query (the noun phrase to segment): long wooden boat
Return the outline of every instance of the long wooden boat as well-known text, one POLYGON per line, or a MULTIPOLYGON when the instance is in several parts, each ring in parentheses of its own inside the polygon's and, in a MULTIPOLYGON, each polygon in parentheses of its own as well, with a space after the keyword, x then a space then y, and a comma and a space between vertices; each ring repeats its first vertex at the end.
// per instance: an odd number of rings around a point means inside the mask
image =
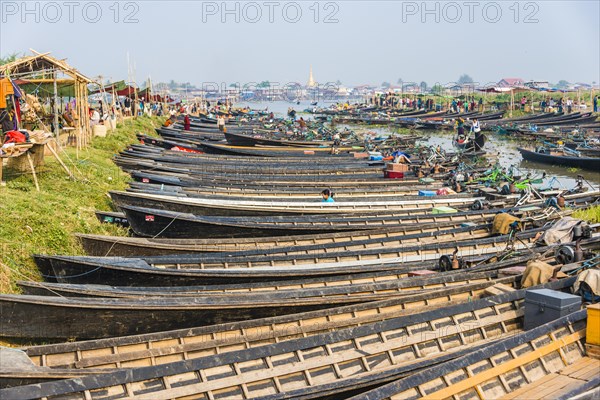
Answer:
MULTIPOLYGON (((17 396, 22 398, 62 396, 93 398, 94 392, 117 398, 126 396, 151 399, 194 397, 199 398, 217 398, 221 396, 232 398, 255 398, 266 395, 284 398, 313 398, 347 393, 407 376, 415 371, 466 357, 473 353, 481 353, 503 335, 516 332, 523 311, 516 296, 504 295, 504 297, 447 307, 437 310, 309 337, 290 340, 270 345, 154 366, 137 368, 131 371, 112 371, 93 376, 0 390, 2 396, 17 396), (471 324, 461 323, 458 314, 475 323, 471 324), (445 326, 439 326, 439 320, 446 321, 445 326)), ((572 357, 574 351, 581 351, 582 346, 566 346, 581 339, 581 320, 585 319, 584 311, 535 330, 514 335, 513 343, 528 342, 540 338, 562 336, 561 332, 575 332, 553 350, 562 349, 572 357)), ((547 353, 537 354, 542 357, 547 353)))
MULTIPOLYGON (((246 343, 251 347, 287 340, 301 336, 310 336, 325 332, 377 322, 412 314, 419 314, 430 309, 476 300, 485 296, 484 290, 490 286, 488 282, 476 284, 454 286, 437 290, 433 290, 391 299, 261 319, 257 319, 209 326, 147 334, 142 334, 89 341, 32 346, 23 349, 34 365, 41 367, 72 369, 101 368, 123 368, 155 365, 236 350, 239 344, 246 343)), ((546 288, 560 290, 572 286, 576 278, 572 277, 541 285, 535 288, 546 288)), ((497 281, 512 288, 518 281, 517 276, 508 278, 503 278, 497 281)))
POLYGON ((529 150, 522 148, 517 148, 525 160, 547 164, 573 167, 595 171, 600 171, 600 157, 584 157, 568 156, 549 153, 542 153, 529 150))
POLYGON ((186 164, 179 162, 178 158, 172 158, 169 160, 164 157, 162 161, 146 160, 139 158, 134 158, 118 156, 114 158, 114 162, 121 167, 127 168, 150 168, 152 169, 160 167, 164 169, 171 168, 188 170, 188 173, 198 175, 215 174, 248 175, 261 174, 267 177, 271 175, 282 176, 309 176, 334 175, 338 177, 341 175, 349 175, 359 177, 368 177, 372 178, 381 176, 381 165, 361 165, 357 163, 346 164, 318 165, 306 163, 299 165, 283 163, 269 165, 249 163, 220 163, 186 164))
POLYGON ((306 214, 324 214, 368 212, 388 210, 389 211, 411 211, 442 206, 454 207, 459 206, 469 206, 478 200, 484 200, 484 197, 472 197, 450 198, 443 197, 427 198, 406 201, 402 200, 375 202, 338 202, 334 203, 316 202, 279 202, 232 200, 216 200, 209 198, 180 198, 166 195, 110 191, 110 195, 113 202, 117 207, 126 206, 133 206, 151 208, 202 215, 244 216, 306 214))
MULTIPOLYGON (((338 202, 334 203, 318 202, 277 202, 271 201, 217 200, 209 198, 180 198, 173 196, 156 194, 134 193, 113 191, 109 193, 116 207, 127 206, 132 206, 149 208, 202 215, 245 216, 276 215, 294 215, 327 214, 381 212, 388 211, 409 213, 419 210, 426 210, 430 211, 435 207, 467 208, 479 201, 486 200, 482 197, 463 197, 453 198, 446 196, 424 197, 422 199, 373 202, 338 202)), ((570 201, 586 199, 590 201, 596 200, 599 194, 598 190, 564 196, 566 200, 570 201)), ((501 201, 494 203, 495 206, 509 206, 522 199, 519 194, 504 196, 501 201)), ((541 205, 546 199, 528 200, 528 205, 541 205)))
POLYGON ((351 157, 351 152, 359 152, 364 149, 360 147, 336 147, 334 152, 332 147, 297 147, 275 146, 271 147, 237 146, 226 145, 207 142, 203 142, 202 147, 207 153, 216 154, 245 155, 267 157, 345 157, 351 157))
POLYGON ((218 186, 260 188, 270 187, 303 188, 309 188, 313 190, 320 187, 328 187, 337 189, 344 188, 368 188, 372 190, 379 190, 387 187, 420 186, 427 190, 443 187, 443 181, 438 177, 432 182, 423 183, 418 178, 406 177, 402 180, 378 178, 374 179, 351 179, 346 178, 333 180, 327 180, 316 177, 291 180, 287 177, 269 177, 272 179, 254 179, 254 176, 235 176, 237 177, 219 175, 205 176, 189 176, 186 171, 173 172, 150 170, 130 170, 130 174, 134 180, 139 182, 191 187, 218 185, 218 186))
MULTIPOLYGON (((412 233, 423 233, 480 223, 491 220, 497 212, 504 212, 508 210, 496 210, 471 211, 456 213, 416 217, 411 220, 401 217, 397 226, 391 226, 391 220, 372 229, 344 231, 340 232, 303 235, 288 235, 294 231, 286 230, 286 236, 248 237, 250 238, 190 239, 148 238, 77 234, 87 254, 93 256, 132 256, 214 252, 218 252, 280 247, 294 245, 304 245, 348 242, 353 241, 405 235, 412 233)), ((525 218, 540 210, 536 207, 526 207, 526 208, 510 210, 512 214, 525 218)), ((374 216, 369 216, 369 223, 375 224, 373 220, 374 216)), ((368 225, 366 220, 363 225, 368 225)), ((216 231, 217 227, 210 230, 216 231)), ((275 220, 271 224, 277 224, 275 220)))
MULTIPOLYGON (((475 300, 481 291, 481 284, 476 284, 466 291, 463 286, 402 297, 410 302, 400 302, 396 299, 296 314, 174 331, 97 340, 31 347, 26 349, 27 354, 21 352, 15 362, 0 371, 0 388, 78 377, 93 373, 106 372, 116 368, 126 368, 156 365, 234 351, 242 344, 247 348, 273 343, 298 337, 299 332, 304 336, 312 336, 337 329, 353 327, 426 311, 430 306, 444 300, 470 297, 475 300), (358 312, 360 317, 341 319, 340 316, 358 312), (424 303, 426 308, 418 309, 413 306, 417 303, 424 303), (239 334, 231 335, 232 330, 238 330, 239 334)), ((6 356, 4 349, 0 349, 0 355, 6 356)), ((458 301, 450 300, 445 307, 458 301)), ((505 324, 510 329, 514 329, 512 324, 505 324)))
MULTIPOLYGON (((403 256, 395 258, 349 261, 297 266, 275 267, 253 267, 246 264, 246 268, 203 268, 198 264, 193 265, 193 258, 174 260, 180 262, 156 264, 152 266, 142 259, 111 259, 58 256, 35 256, 36 262, 45 280, 51 282, 104 284, 118 286, 189 286, 235 282, 283 281, 293 279, 352 274, 362 272, 394 270, 400 268, 437 270, 441 256, 447 255, 456 249, 451 248, 431 249, 428 256, 403 256)), ((487 245, 475 248, 481 243, 459 249, 465 252, 458 254, 467 263, 483 262, 493 260, 496 254, 504 254, 506 250, 506 242, 498 242, 495 247, 492 242, 498 238, 490 238, 487 245)), ((556 247, 530 247, 524 242, 514 246, 514 251, 525 250, 530 254, 551 250, 556 247)), ((585 245, 591 248, 598 248, 599 239, 595 237, 585 241, 585 245)), ((167 258, 160 261, 169 261, 167 258)))
MULTIPOLYGON (((119 153, 124 156, 139 157, 145 157, 149 158, 153 157, 164 156, 178 157, 184 160, 188 163, 201 162, 216 162, 268 164, 277 164, 283 162, 278 159, 272 158, 232 155, 224 155, 200 153, 191 153, 179 150, 175 150, 159 148, 147 145, 132 144, 125 150, 119 153)), ((347 164, 371 164, 375 163, 364 159, 344 158, 342 159, 333 157, 331 158, 324 158, 319 160, 319 164, 327 165, 344 163, 347 164)), ((284 161, 288 164, 314 164, 314 160, 302 158, 296 158, 284 161)), ((173 145, 180 145, 192 143, 187 141, 178 142, 174 141, 167 141, 173 145)), ((160 141, 160 139, 142 137, 147 141, 154 140, 160 141)))
MULTIPOLYGON (((179 199, 193 199, 197 198, 202 199, 210 198, 212 200, 241 201, 284 201, 287 203, 318 203, 322 202, 322 197, 320 191, 313 190, 312 193, 302 196, 288 194, 288 195, 277 196, 277 192, 270 196, 265 193, 252 193, 221 191, 202 191, 201 189, 193 190, 176 190, 176 188, 166 188, 158 185, 153 187, 141 185, 133 185, 125 190, 128 193, 153 194, 164 196, 170 196, 179 199)), ((426 196, 420 195, 418 190, 406 193, 398 192, 390 194, 386 193, 372 192, 365 196, 357 194, 352 195, 335 193, 335 197, 338 204, 348 202, 381 202, 402 200, 407 202, 423 200, 426 196)), ((428 192, 434 195, 429 197, 448 199, 462 199, 467 198, 472 199, 475 193, 471 192, 466 192, 455 194, 438 195, 428 192)))
POLYGON ((153 160, 158 162, 171 164, 198 165, 207 168, 219 166, 247 166, 251 167, 262 166, 267 166, 283 168, 290 166, 307 169, 325 170, 339 168, 340 170, 347 169, 358 169, 382 165, 382 161, 371 161, 363 159, 356 159, 348 157, 336 159, 326 159, 322 162, 315 164, 314 160, 312 161, 301 158, 286 160, 270 158, 262 159, 255 157, 225 156, 209 157, 209 155, 179 151, 148 151, 147 146, 142 150, 137 147, 133 147, 120 153, 121 158, 129 158, 140 161, 143 159, 153 160))
MULTIPOLYGON (((173 299, 202 298, 197 304, 208 299, 228 299, 232 298, 262 301, 267 298, 277 301, 286 301, 304 302, 310 306, 317 298, 331 305, 380 300, 386 298, 406 295, 430 288, 440 288, 465 284, 467 278, 471 284, 498 278, 497 265, 489 264, 472 270, 440 272, 419 278, 408 276, 414 269, 407 268, 381 272, 370 272, 361 274, 320 278, 311 278, 274 283, 270 282, 245 283, 176 287, 171 286, 153 287, 137 287, 75 284, 44 282, 19 281, 19 286, 25 295, 45 296, 86 297, 135 299, 156 297, 173 299)), ((516 265, 512 260, 504 264, 516 265)))
POLYGON ((186 297, 179 296, 134 298, 92 298, 25 295, 0 295, 0 310, 3 315, 10 315, 10 323, 6 324, 1 332, 2 337, 28 338, 96 338, 154 332, 165 330, 276 316, 377 300, 413 294, 423 291, 439 289, 441 285, 451 282, 458 286, 472 283, 493 282, 498 276, 497 270, 479 273, 449 272, 432 277, 404 279, 396 281, 362 285, 351 285, 328 288, 243 293, 239 294, 231 293, 200 293, 186 297))
MULTIPOLYGON (((210 186, 206 185, 192 187, 136 182, 129 182, 129 189, 126 191, 142 191, 165 192, 209 196, 223 196, 252 197, 282 199, 290 198, 303 199, 307 199, 313 201, 322 199, 320 193, 315 192, 315 188, 294 187, 290 188, 278 186, 261 186, 251 187, 227 185, 218 186, 214 185, 210 186)), ((399 196, 418 196, 421 191, 430 191, 431 187, 424 185, 418 186, 397 186, 383 187, 376 190, 364 188, 339 188, 335 190, 335 198, 339 200, 342 199, 347 201, 354 198, 398 197, 399 196)))
MULTIPOLYGON (((163 127, 155 129, 156 133, 166 140, 170 140, 173 139, 177 140, 181 140, 214 141, 223 141, 224 137, 223 133, 219 131, 217 132, 196 133, 192 132, 184 132, 186 131, 170 128, 163 127)), ((157 145, 162 144, 159 142, 150 144, 157 145)))
MULTIPOLYGON (((542 398, 542 394, 551 395, 555 394, 564 386, 556 385, 548 386, 561 371, 569 371, 572 364, 583 359, 585 354, 584 345, 586 317, 586 310, 582 310, 525 332, 516 334, 467 354, 415 373, 388 384, 356 396, 352 400, 367 398, 373 400, 414 398, 419 399, 436 399, 440 398, 477 399, 483 400, 505 398, 523 398, 518 390, 527 384, 534 387, 535 398, 542 398)), ((563 377, 569 377, 568 372, 563 377)), ((593 371, 590 376, 597 373, 593 371)))
MULTIPOLYGON (((340 246, 336 245, 321 249, 320 245, 302 246, 292 246, 280 249, 260 249, 235 252, 129 258, 78 256, 35 256, 39 267, 44 268, 49 261, 55 270, 59 265, 66 264, 63 268, 69 269, 72 275, 79 267, 84 271, 94 265, 104 266, 111 265, 117 266, 121 265, 136 268, 145 268, 152 267, 177 270, 198 269, 254 269, 258 270, 280 268, 324 268, 342 266, 380 264, 435 260, 457 248, 464 254, 489 254, 490 249, 501 250, 505 247, 507 242, 513 240, 512 235, 492 236, 487 230, 481 230, 471 238, 456 238, 449 234, 439 241, 429 240, 404 244, 401 240, 392 239, 389 246, 377 246, 371 242, 371 246, 357 245, 353 247, 346 244, 340 246), (82 267, 76 266, 83 263, 82 267)), ((517 238, 522 245, 533 240, 544 228, 537 228, 518 233, 517 238)), ((454 231, 462 232, 468 236, 468 230, 458 229, 454 231)))
POLYGON ((223 133, 228 143, 233 146, 251 147, 256 146, 280 146, 303 147, 319 147, 323 146, 330 147, 334 143, 331 141, 311 141, 280 139, 275 139, 249 135, 235 132, 229 131, 223 133))
MULTIPOLYGON (((409 232, 419 228, 414 224, 428 224, 423 227, 436 231, 436 226, 429 225, 453 221, 474 222, 490 219, 498 212, 509 212, 527 216, 535 220, 542 220, 546 218, 547 209, 541 212, 539 207, 533 206, 516 209, 494 209, 481 211, 470 211, 448 212, 438 214, 428 211, 418 210, 405 212, 342 214, 296 216, 234 217, 204 216, 132 206, 121 206, 133 232, 139 236, 157 238, 157 237, 186 239, 195 238, 221 237, 225 238, 244 237, 287 236, 349 231, 369 231, 383 228, 404 226, 409 232)), ((441 229, 447 225, 440 225, 441 229)))

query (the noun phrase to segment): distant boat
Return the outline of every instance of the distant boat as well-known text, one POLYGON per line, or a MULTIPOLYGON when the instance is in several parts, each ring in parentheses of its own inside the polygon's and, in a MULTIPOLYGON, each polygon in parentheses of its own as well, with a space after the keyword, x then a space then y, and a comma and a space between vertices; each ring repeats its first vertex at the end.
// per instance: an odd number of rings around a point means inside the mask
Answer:
POLYGON ((571 155, 564 155, 564 153, 552 152, 547 149, 538 149, 535 151, 528 150, 523 148, 517 148, 525 160, 547 164, 558 165, 596 171, 600 170, 600 157, 590 157, 571 155))

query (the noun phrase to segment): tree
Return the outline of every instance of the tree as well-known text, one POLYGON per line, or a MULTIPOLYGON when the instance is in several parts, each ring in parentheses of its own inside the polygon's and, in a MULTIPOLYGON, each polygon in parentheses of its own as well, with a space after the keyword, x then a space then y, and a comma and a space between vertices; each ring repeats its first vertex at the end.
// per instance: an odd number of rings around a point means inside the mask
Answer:
POLYGON ((381 86, 384 88, 388 88, 392 85, 388 82, 382 82, 381 86))
POLYGON ((342 85, 342 82, 338 79, 335 83, 338 87, 342 85))
POLYGON ((2 65, 10 63, 14 61, 18 58, 19 58, 20 54, 15 52, 16 53, 13 53, 3 57, 0 57, 0 65, 2 65))
POLYGON ((271 85, 269 81, 264 81, 260 82, 257 86, 259 88, 269 88, 271 85))
POLYGON ((458 84, 463 84, 472 83, 474 82, 472 78, 467 74, 464 74, 460 76, 458 80, 458 84))
POLYGON ((401 85, 403 83, 403 79, 402 78, 398 78, 397 83, 397 84, 401 85))
POLYGON ((442 85, 438 84, 435 84, 431 89, 432 92, 436 94, 442 94, 444 89, 442 85))
POLYGON ((176 89, 178 85, 177 84, 174 80, 171 80, 168 84, 169 89, 176 89))
POLYGON ((565 80, 560 80, 556 85, 556 87, 560 89, 564 89, 568 88, 569 84, 569 82, 565 80))
POLYGON ((428 87, 426 82, 424 81, 422 81, 419 86, 421 90, 421 92, 426 92, 428 87))

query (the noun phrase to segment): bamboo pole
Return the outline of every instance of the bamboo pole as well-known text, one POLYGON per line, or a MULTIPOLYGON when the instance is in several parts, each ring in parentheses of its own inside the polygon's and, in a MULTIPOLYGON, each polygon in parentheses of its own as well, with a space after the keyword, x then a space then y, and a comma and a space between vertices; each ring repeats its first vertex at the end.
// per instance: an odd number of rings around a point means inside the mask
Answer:
POLYGON ((53 75, 54 80, 53 84, 54 92, 54 111, 53 109, 54 115, 54 133, 56 138, 58 139, 60 133, 58 123, 59 125, 58 114, 58 97, 57 78, 57 74, 56 70, 54 70, 53 75))
POLYGON ((64 163, 57 153, 52 147, 53 146, 47 146, 50 151, 60 164, 65 170, 69 176, 69 178, 73 178, 73 175, 66 165, 64 163))
POLYGON ((40 192, 40 189, 34 165, 30 155, 29 150, 26 151, 26 156, 30 167, 31 169, 35 185, 38 192, 40 192))

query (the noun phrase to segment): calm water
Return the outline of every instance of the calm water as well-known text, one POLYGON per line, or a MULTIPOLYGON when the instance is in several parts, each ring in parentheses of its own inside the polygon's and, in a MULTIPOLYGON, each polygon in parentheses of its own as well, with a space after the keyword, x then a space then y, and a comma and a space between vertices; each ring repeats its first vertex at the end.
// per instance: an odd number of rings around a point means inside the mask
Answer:
MULTIPOLYGON (((530 173, 534 176, 541 176, 544 171, 548 175, 544 183, 546 185, 554 176, 559 185, 568 188, 574 186, 576 175, 581 175, 588 181, 596 187, 600 186, 600 171, 575 170, 563 167, 530 162, 524 160, 516 148, 520 146, 527 147, 532 145, 505 138, 488 132, 487 135, 488 139, 485 148, 489 155, 498 159, 502 166, 507 167, 513 166, 519 169, 523 174, 530 173)), ((287 102, 249 102, 247 103, 236 104, 236 106, 248 106, 254 109, 267 109, 281 116, 285 116, 289 107, 293 107, 298 113, 308 108, 312 108, 310 102, 303 102, 299 104, 287 102)), ((439 145, 447 151, 453 151, 452 141, 453 133, 449 132, 419 130, 415 132, 427 136, 421 143, 429 145, 439 145)), ((387 135, 399 131, 384 127, 354 126, 350 128, 359 131, 372 131, 387 135)), ((319 106, 328 106, 329 104, 318 103, 319 106)), ((303 115, 305 119, 310 116, 303 115)))

